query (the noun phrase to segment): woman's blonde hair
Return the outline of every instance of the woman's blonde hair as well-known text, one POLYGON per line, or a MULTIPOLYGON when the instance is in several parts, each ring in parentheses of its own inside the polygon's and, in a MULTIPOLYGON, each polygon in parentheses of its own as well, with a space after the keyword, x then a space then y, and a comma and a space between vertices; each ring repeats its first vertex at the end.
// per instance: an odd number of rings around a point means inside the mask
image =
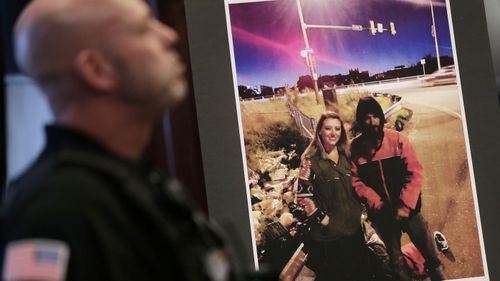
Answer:
POLYGON ((323 125, 325 120, 330 118, 339 120, 341 125, 341 135, 337 144, 337 148, 344 151, 344 153, 349 157, 348 142, 348 137, 345 129, 344 124, 341 118, 337 113, 330 111, 325 111, 320 117, 316 125, 316 126, 313 138, 308 146, 302 155, 302 157, 310 157, 317 153, 320 149, 324 151, 324 148, 320 134, 319 134, 323 125))

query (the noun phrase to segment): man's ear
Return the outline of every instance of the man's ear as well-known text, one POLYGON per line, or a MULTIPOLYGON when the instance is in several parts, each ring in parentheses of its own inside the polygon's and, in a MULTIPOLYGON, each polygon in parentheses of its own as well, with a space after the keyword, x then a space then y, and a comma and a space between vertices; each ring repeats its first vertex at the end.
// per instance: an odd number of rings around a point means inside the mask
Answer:
POLYGON ((86 49, 79 52, 75 60, 75 66, 76 70, 82 79, 91 87, 101 91, 108 91, 112 90, 116 87, 117 81, 116 82, 117 77, 113 66, 108 59, 107 59, 99 52, 96 50, 86 49))

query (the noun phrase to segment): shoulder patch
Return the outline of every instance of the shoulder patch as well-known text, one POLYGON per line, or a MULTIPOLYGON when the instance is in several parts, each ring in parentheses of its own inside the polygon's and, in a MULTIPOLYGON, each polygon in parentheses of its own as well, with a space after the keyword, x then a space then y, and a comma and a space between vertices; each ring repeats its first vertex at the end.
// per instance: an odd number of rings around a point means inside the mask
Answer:
POLYGON ((6 245, 3 275, 1 279, 6 281, 25 280, 34 280, 61 281, 65 279, 70 251, 67 243, 58 240, 38 239, 24 239, 11 242, 6 245))

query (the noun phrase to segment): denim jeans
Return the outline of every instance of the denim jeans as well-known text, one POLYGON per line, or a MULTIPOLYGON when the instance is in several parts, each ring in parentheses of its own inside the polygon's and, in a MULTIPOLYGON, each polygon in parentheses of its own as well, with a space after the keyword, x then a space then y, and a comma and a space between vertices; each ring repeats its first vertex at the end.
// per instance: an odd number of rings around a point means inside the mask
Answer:
POLYGON ((432 271, 436 270, 442 265, 437 255, 437 250, 432 236, 428 228, 428 224, 420 213, 416 213, 408 218, 400 221, 396 221, 395 216, 381 214, 371 217, 374 227, 385 244, 389 255, 392 268, 397 279, 403 281, 412 281, 412 275, 407 265, 401 250, 401 240, 402 232, 407 233, 413 243, 421 253, 426 261, 425 265, 427 270, 432 273, 432 271))

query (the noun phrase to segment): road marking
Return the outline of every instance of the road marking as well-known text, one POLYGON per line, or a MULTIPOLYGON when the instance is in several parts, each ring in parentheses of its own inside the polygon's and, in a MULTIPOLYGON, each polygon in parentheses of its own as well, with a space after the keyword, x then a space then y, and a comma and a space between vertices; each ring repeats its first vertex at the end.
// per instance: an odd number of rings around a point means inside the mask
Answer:
POLYGON ((454 117, 461 120, 462 118, 461 114, 447 108, 441 106, 429 104, 417 102, 405 100, 409 103, 415 104, 417 105, 426 106, 446 113, 453 116, 454 117))

